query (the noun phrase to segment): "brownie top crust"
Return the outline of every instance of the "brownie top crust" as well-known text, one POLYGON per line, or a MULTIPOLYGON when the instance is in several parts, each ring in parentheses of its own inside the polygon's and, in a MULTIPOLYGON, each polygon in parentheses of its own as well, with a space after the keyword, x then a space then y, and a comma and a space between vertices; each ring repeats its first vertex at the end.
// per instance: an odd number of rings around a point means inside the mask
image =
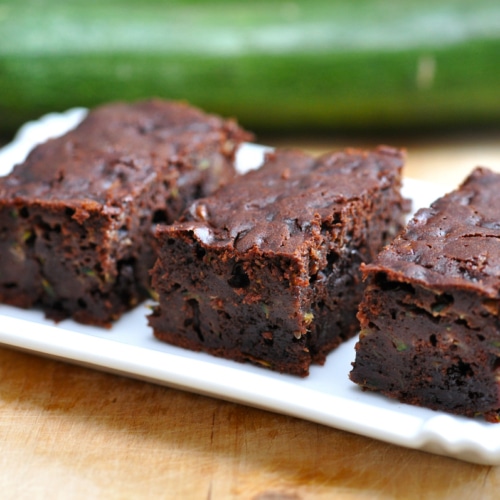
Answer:
POLYGON ((0 179, 0 199, 22 198, 69 201, 73 204, 107 204, 132 197, 146 183, 154 181, 159 170, 164 171, 172 165, 171 174, 179 184, 179 165, 193 169, 202 169, 207 167, 193 162, 202 161, 199 156, 191 159, 191 154, 203 149, 208 144, 226 145, 230 154, 235 142, 248 138, 235 122, 207 114, 186 104, 152 99, 131 104, 121 103, 107 104, 92 110, 80 125, 63 137, 47 141, 33 150, 24 163, 17 165, 11 174, 0 179))
POLYGON ((296 150, 281 150, 268 154, 263 167, 245 175, 244 180, 227 184, 214 196, 197 200, 191 205, 182 222, 175 224, 172 229, 192 230, 197 239, 205 245, 232 246, 242 253, 254 247, 262 251, 287 254, 306 251, 309 239, 320 238, 323 226, 340 226, 346 218, 354 219, 354 214, 349 213, 350 202, 369 198, 375 191, 395 188, 395 179, 399 174, 404 161, 404 153, 391 147, 382 146, 371 152, 352 149, 341 152, 327 154, 317 158, 296 150))
POLYGON ((419 209, 406 228, 389 246, 384 249, 373 263, 364 266, 364 273, 381 271, 386 273, 390 279, 398 281, 410 281, 444 291, 451 287, 473 291, 492 298, 500 298, 500 175, 484 168, 476 168, 458 189, 437 200, 428 208, 419 209))

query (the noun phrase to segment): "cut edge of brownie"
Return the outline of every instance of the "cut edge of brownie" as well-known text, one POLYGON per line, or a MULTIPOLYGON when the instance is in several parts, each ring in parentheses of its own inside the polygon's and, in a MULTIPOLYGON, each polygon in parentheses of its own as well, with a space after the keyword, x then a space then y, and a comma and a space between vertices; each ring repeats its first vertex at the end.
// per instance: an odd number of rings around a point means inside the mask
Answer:
POLYGON ((24 308, 41 307, 48 317, 56 321, 71 317, 78 322, 108 327, 123 313, 151 295, 149 272, 156 257, 152 229, 158 223, 175 220, 187 204, 197 197, 209 194, 234 176, 234 156, 239 143, 252 137, 232 120, 210 115, 185 103, 153 99, 131 103, 111 103, 91 110, 81 124, 63 136, 35 147, 26 160, 0 181, 0 250, 4 257, 0 266, 0 302, 24 308))
MULTIPOLYGON (((241 361, 247 361, 283 372, 306 377, 311 363, 323 364, 329 352, 358 331, 358 325, 355 316, 361 293, 358 263, 372 258, 403 224, 403 216, 408 207, 400 192, 403 153, 388 147, 381 147, 373 152, 350 150, 314 159, 300 152, 278 150, 268 156, 268 166, 235 181, 218 192, 219 203, 226 207, 221 215, 213 198, 198 200, 188 209, 183 222, 157 228, 156 234, 163 249, 153 271, 153 285, 161 300, 148 320, 157 338, 179 346, 241 361), (327 208, 313 207, 310 219, 297 211, 274 226, 254 226, 246 220, 222 220, 226 211, 230 215, 256 209, 255 216, 273 223, 278 215, 269 213, 268 207, 274 205, 285 214, 287 203, 268 193, 260 183, 263 173, 272 161, 296 160, 307 163, 338 163, 339 174, 353 181, 353 173, 341 162, 358 164, 388 161, 387 172, 379 165, 381 175, 361 191, 346 197, 336 193, 327 208), (241 206, 228 199, 239 189, 244 190, 241 206), (246 191, 253 182, 259 184, 259 192, 253 199, 246 191), (284 242, 274 241, 274 236, 286 234, 284 242)), ((270 182, 298 182, 286 162, 270 175, 270 182)))
POLYGON ((358 313, 361 329, 350 379, 364 389, 376 391, 405 403, 468 417, 482 415, 487 422, 500 422, 500 244, 500 221, 494 217, 499 205, 494 199, 500 187, 500 176, 482 167, 473 171, 458 189, 439 199, 428 208, 418 211, 407 227, 379 256, 374 262, 362 267, 368 285, 358 313))

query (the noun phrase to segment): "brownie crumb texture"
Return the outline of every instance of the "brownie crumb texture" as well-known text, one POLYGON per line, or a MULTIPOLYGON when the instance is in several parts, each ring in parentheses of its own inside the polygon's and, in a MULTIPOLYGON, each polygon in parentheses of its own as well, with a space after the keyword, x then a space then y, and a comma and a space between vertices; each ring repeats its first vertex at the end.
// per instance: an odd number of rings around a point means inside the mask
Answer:
POLYGON ((10 175, 0 178, 0 302, 25 308, 39 306, 56 321, 69 317, 83 323, 108 326, 123 313, 147 297, 150 290, 149 272, 156 257, 152 229, 156 224, 173 222, 188 204, 198 197, 208 195, 234 176, 234 154, 239 143, 250 138, 235 122, 207 114, 186 104, 159 100, 149 100, 131 104, 117 103, 105 105, 92 111, 78 127, 59 138, 50 140, 34 149, 24 163, 17 165, 10 175))
POLYGON ((439 199, 428 208, 418 211, 404 232, 379 255, 375 262, 364 267, 367 287, 359 312, 361 333, 350 378, 365 389, 376 391, 406 403, 469 417, 481 415, 489 422, 498 422, 500 413, 500 226, 500 174, 480 168, 474 171, 457 190, 439 199))
POLYGON ((403 153, 387 146, 371 151, 349 150, 314 158, 296 150, 279 150, 269 155, 262 168, 237 178, 212 196, 195 201, 186 211, 180 223, 158 226, 156 233, 160 256, 153 270, 153 285, 160 302, 148 319, 157 338, 175 345, 238 361, 246 361, 282 372, 306 377, 311 363, 323 364, 328 353, 358 331, 356 311, 363 292, 359 264, 371 261, 384 244, 390 240, 402 226, 407 204, 400 194, 403 153))

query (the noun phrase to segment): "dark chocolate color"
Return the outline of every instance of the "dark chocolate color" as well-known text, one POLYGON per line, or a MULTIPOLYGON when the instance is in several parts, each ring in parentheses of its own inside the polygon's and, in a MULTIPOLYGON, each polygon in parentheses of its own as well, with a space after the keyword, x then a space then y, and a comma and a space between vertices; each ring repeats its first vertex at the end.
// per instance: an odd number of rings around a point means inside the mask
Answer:
POLYGON ((155 100, 129 104, 109 104, 93 110, 76 129, 57 139, 50 140, 34 149, 24 163, 16 166, 11 174, 0 180, 0 301, 22 307, 42 306, 49 317, 59 320, 69 316, 80 322, 106 326, 148 295, 149 283, 148 273, 155 259, 151 227, 159 222, 172 222, 192 199, 209 194, 234 176, 233 157, 237 143, 250 137, 233 122, 206 114, 185 104, 155 100))
POLYGON ((485 169, 476 169, 460 188, 438 200, 428 208, 418 211, 404 232, 364 270, 368 285, 359 314, 362 329, 350 378, 365 388, 378 391, 407 403, 467 416, 482 415, 489 421, 498 421, 500 408, 499 376, 500 372, 500 199, 500 175, 485 169))
POLYGON ((359 264, 372 259, 381 247, 401 227, 405 205, 400 193, 400 176, 403 159, 402 153, 386 146, 371 152, 353 150, 325 155, 317 159, 297 151, 282 150, 270 155, 262 168, 237 179, 218 191, 217 195, 194 202, 185 215, 183 222, 157 228, 160 255, 153 272, 153 284, 161 300, 149 320, 158 338, 176 345, 240 361, 250 361, 279 371, 306 376, 311 362, 324 363, 326 354, 357 331, 356 312, 361 295, 359 264))

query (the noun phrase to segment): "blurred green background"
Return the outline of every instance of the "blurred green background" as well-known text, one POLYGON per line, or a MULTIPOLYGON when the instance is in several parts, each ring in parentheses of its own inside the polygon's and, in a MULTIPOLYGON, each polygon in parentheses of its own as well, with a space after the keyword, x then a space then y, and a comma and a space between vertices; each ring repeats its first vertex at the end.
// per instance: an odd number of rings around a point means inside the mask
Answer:
POLYGON ((260 134, 356 132, 367 133, 443 130, 471 127, 496 127, 500 125, 500 2, 496 0, 350 0, 255 1, 65 0, 2 0, 0 7, 0 138, 8 139, 22 123, 51 111, 60 111, 77 106, 93 106, 110 100, 132 100, 153 96, 185 100, 210 111, 237 118, 242 125, 260 134))

